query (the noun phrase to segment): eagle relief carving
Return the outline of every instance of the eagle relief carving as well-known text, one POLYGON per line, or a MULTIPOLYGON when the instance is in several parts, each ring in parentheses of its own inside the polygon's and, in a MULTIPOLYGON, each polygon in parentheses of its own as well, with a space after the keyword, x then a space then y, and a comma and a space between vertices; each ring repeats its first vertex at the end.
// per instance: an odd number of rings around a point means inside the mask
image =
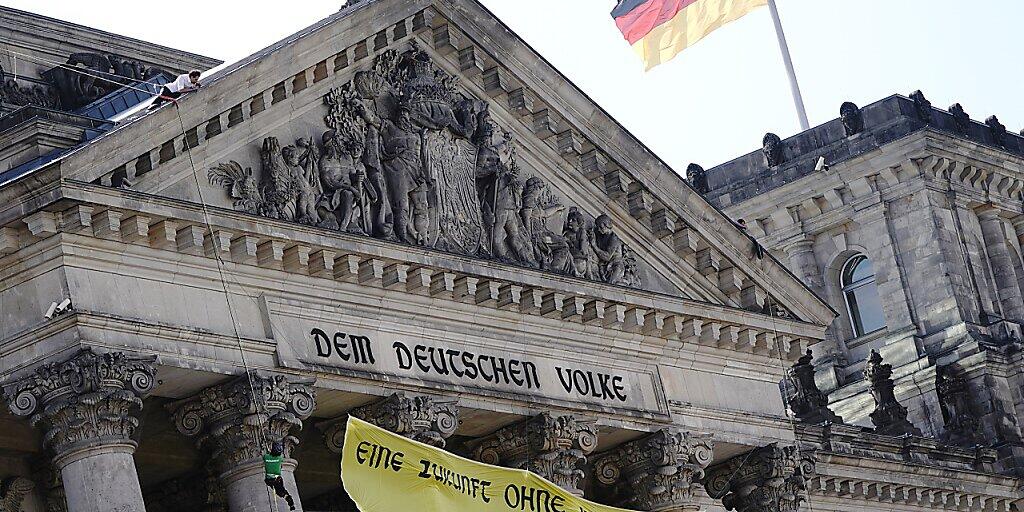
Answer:
POLYGON ((389 50, 376 57, 371 69, 359 71, 350 82, 329 91, 323 98, 328 112, 324 119, 326 129, 319 138, 305 138, 283 146, 276 137, 267 137, 261 143, 259 173, 233 160, 213 166, 207 174, 211 184, 226 187, 236 209, 263 216, 565 274, 618 285, 640 287, 636 255, 615 233, 608 214, 592 219, 576 207, 565 207, 542 178, 521 176, 513 138, 490 117, 487 103, 461 93, 457 79, 437 68, 427 53, 414 46, 406 51, 389 50))

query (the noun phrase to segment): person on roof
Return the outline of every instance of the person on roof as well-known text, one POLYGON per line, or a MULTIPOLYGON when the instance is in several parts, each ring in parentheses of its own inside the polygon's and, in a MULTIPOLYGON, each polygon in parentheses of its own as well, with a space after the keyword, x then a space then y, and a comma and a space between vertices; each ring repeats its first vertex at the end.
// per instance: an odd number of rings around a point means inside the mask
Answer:
POLYGON ((263 456, 265 472, 265 483, 274 490, 276 495, 285 499, 291 510, 296 510, 293 498, 285 487, 281 472, 282 464, 284 460, 283 453, 283 443, 279 441, 275 441, 272 445, 270 452, 263 456))
POLYGON ((155 99, 149 109, 153 111, 167 101, 173 101, 185 93, 194 91, 200 88, 201 84, 199 80, 201 71, 193 69, 187 73, 179 75, 174 81, 164 85, 160 93, 155 99))

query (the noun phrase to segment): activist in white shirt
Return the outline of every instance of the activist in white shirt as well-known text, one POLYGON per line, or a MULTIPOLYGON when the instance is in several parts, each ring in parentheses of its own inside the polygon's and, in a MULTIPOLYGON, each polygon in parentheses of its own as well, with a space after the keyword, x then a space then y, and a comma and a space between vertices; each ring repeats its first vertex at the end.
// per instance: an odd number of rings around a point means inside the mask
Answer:
POLYGON ((182 94, 196 90, 202 86, 199 80, 201 73, 199 70, 192 70, 188 73, 179 75, 174 81, 164 85, 159 95, 156 98, 148 110, 154 110, 167 101, 171 101, 181 96, 182 94))

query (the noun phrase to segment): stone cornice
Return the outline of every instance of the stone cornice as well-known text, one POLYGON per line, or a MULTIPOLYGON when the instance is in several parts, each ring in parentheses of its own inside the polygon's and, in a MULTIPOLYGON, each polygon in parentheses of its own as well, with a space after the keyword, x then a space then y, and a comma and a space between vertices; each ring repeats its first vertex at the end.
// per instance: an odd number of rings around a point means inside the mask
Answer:
POLYGON ((755 219, 750 230, 770 247, 787 237, 794 225, 804 226, 810 232, 822 232, 849 221, 858 205, 887 200, 926 188, 943 192, 951 190, 960 195, 967 205, 991 204, 1008 216, 1018 215, 1024 195, 1024 159, 933 130, 929 129, 915 132, 881 148, 886 153, 869 152, 833 166, 830 171, 808 176, 741 203, 725 207, 731 215, 755 219), (807 191, 808 180, 813 180, 814 190, 807 191))
MULTIPOLYGON (((498 60, 476 45, 441 14, 447 15, 468 31, 477 28, 473 16, 491 16, 474 2, 443 2, 422 11, 427 2, 411 2, 392 9, 401 22, 370 36, 317 63, 305 62, 307 55, 289 62, 291 66, 307 65, 305 69, 281 70, 294 75, 274 85, 266 76, 246 85, 258 93, 231 106, 239 91, 216 95, 218 82, 238 81, 231 76, 246 67, 237 66, 213 78, 201 94, 181 100, 186 133, 183 137, 171 108, 124 125, 62 158, 78 178, 118 186, 174 160, 186 145, 196 147, 233 126, 245 126, 249 118, 267 110, 272 104, 325 87, 322 81, 398 41, 416 37, 459 62, 463 79, 485 90, 495 101, 503 100, 531 127, 541 142, 559 151, 568 165, 593 182, 666 246, 660 250, 698 271, 693 279, 712 295, 754 310, 756 300, 771 292, 777 302, 803 319, 829 324, 835 312, 808 292, 798 279, 768 254, 763 260, 751 257, 753 241, 737 230, 658 159, 631 137, 608 138, 606 131, 617 133, 624 131, 607 115, 598 120, 603 129, 592 129, 593 117, 579 113, 593 111, 593 104, 575 88, 565 88, 570 97, 560 99, 547 82, 566 80, 548 66, 524 65, 520 54, 500 55, 498 60), (157 145, 140 155, 136 139, 117 136, 120 131, 144 130, 157 145), (530 69, 547 77, 511 90, 510 86, 530 69), (614 150, 614 156, 593 148, 598 143, 614 150), (519 96, 527 98, 525 106, 516 107, 519 96)), ((360 24, 372 9, 354 9, 350 13, 334 16, 303 32, 298 37, 252 56, 257 61, 275 52, 294 53, 304 37, 327 25, 353 26, 353 30, 338 30, 350 43, 365 28, 360 24)), ((507 52, 509 44, 530 52, 519 39, 509 34, 509 41, 487 41, 498 52, 507 52)))
POLYGON ((208 210, 215 236, 209 236, 200 205, 98 186, 66 182, 64 192, 69 201, 60 203, 62 212, 41 211, 29 216, 18 231, 17 246, 8 248, 13 263, 19 256, 13 252, 59 232, 139 245, 212 260, 215 241, 223 260, 279 271, 374 286, 527 314, 605 328, 660 340, 663 350, 675 351, 686 346, 707 346, 777 357, 779 345, 785 355, 794 358, 823 334, 820 327, 789 319, 775 319, 758 313, 517 268, 451 255, 439 259, 430 251, 332 232, 325 238, 325 230, 265 219, 254 225, 250 216, 217 208, 208 210), (90 202, 70 201, 77 197, 90 202), (121 206, 137 207, 131 211, 121 206))

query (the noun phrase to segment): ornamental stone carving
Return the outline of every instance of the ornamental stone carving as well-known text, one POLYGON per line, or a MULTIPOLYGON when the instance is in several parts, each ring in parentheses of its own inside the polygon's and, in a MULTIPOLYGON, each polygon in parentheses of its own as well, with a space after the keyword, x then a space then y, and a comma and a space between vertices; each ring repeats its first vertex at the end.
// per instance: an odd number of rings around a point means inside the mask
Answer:
POLYGON ((993 115, 986 119, 985 124, 989 127, 989 131, 994 144, 1001 146, 1005 143, 1006 127, 998 120, 997 116, 993 115))
POLYGON ((926 99, 926 98, 921 90, 916 90, 908 96, 913 102, 916 116, 922 121, 929 124, 932 120, 932 106, 930 101, 926 99))
POLYGON ((21 106, 30 105, 54 109, 60 109, 60 99, 55 89, 44 85, 35 84, 26 86, 20 85, 14 77, 6 74, 0 66, 0 102, 21 106))
POLYGON ((111 54, 103 54, 88 52, 72 53, 64 66, 56 67, 40 74, 57 89, 63 109, 72 110, 85 105, 137 80, 148 80, 160 74, 167 74, 162 69, 147 66, 137 61, 111 54), (78 68, 77 72, 69 68, 78 68))
POLYGON ((864 121, 861 109, 855 104, 851 102, 844 102, 840 108, 840 116, 846 136, 852 136, 864 131, 864 121))
POLYGON ((253 371, 251 375, 252 383, 246 376, 238 377, 227 383, 205 389, 196 396, 169 405, 176 427, 183 435, 196 438, 197 447, 210 451, 215 471, 221 475, 241 465, 260 461, 264 451, 275 441, 281 441, 284 448, 284 457, 288 457, 299 441, 291 432, 302 428, 302 421, 309 417, 315 409, 315 393, 311 385, 315 379, 268 375, 253 371))
MULTIPOLYGON (((455 405, 457 399, 444 399, 422 395, 410 396, 402 392, 397 392, 384 399, 352 410, 349 414, 386 430, 441 449, 445 447, 447 438, 453 434, 458 426, 458 410, 455 405)), ((318 427, 323 431, 327 447, 335 453, 342 453, 347 416, 320 423, 318 427)))
POLYGON ((696 192, 702 195, 707 194, 710 190, 707 178, 706 170, 701 166, 695 163, 690 163, 687 168, 686 173, 686 180, 696 192))
POLYGON ((921 436, 921 431, 912 425, 907 419, 907 409, 897 402, 894 393, 894 383, 891 377, 893 368, 888 364, 884 364, 881 355, 873 349, 864 370, 864 377, 868 379, 871 393, 875 403, 875 409, 869 414, 877 432, 886 435, 910 435, 921 436))
POLYGON ((821 392, 817 386, 814 378, 815 370, 812 363, 813 353, 809 348, 805 355, 798 359, 797 363, 787 370, 788 383, 787 402, 793 414, 801 421, 816 424, 825 422, 834 423, 842 423, 842 418, 834 414, 828 407, 828 399, 826 394, 821 392))
POLYGON ((714 466, 707 471, 704 481, 705 490, 713 499, 720 499, 726 510, 741 512, 796 512, 800 507, 800 503, 807 500, 804 495, 807 480, 814 472, 815 461, 812 453, 799 453, 795 446, 780 447, 773 443, 714 466))
POLYGON ((767 133, 763 138, 763 152, 767 167, 774 167, 784 163, 784 145, 780 137, 773 133, 767 133))
POLYGON ((713 447, 710 435, 698 435, 666 429, 662 429, 649 436, 626 443, 597 459, 593 465, 600 483, 616 486, 619 499, 617 506, 634 510, 657 511, 699 510, 699 502, 695 494, 707 466, 712 461, 713 447))
POLYGON ((155 357, 135 357, 120 353, 96 353, 89 349, 85 349, 66 361, 46 364, 38 368, 31 376, 5 386, 4 390, 10 410, 17 416, 29 416, 31 423, 44 429, 43 444, 59 458, 77 449, 100 444, 129 444, 133 446, 143 401, 155 385, 155 357))
POLYGON ((967 134, 969 130, 971 122, 970 117, 965 111, 960 103, 956 103, 951 105, 948 110, 952 117, 955 130, 961 134, 967 134))
POLYGON ((32 481, 24 477, 17 476, 10 477, 0 482, 0 511, 5 512, 22 512, 22 504, 27 494, 34 490, 35 485, 32 481))
POLYGON ((429 55, 413 44, 408 51, 387 50, 376 57, 371 69, 359 71, 350 82, 329 91, 323 99, 327 108, 322 135, 284 144, 275 137, 267 137, 261 142, 259 173, 233 160, 215 165, 207 172, 210 183, 227 188, 236 209, 253 214, 487 259, 621 285, 640 287, 634 252, 615 233, 609 216, 590 217, 575 207, 566 208, 542 177, 522 175, 512 134, 498 126, 490 114, 488 105, 461 90, 459 80, 436 67, 429 55))
POLYGON ((972 447, 985 444, 984 440, 981 435, 981 430, 977 415, 973 409, 966 380, 960 367, 956 363, 938 367, 936 371, 936 389, 945 428, 940 440, 948 444, 965 447, 972 447))
POLYGON ((484 463, 527 470, 543 477, 575 495, 583 495, 580 484, 584 476, 583 466, 586 462, 586 456, 593 451, 597 444, 597 435, 592 421, 581 420, 569 415, 557 416, 547 413, 542 413, 525 421, 508 426, 481 440, 474 451, 474 458, 484 463))

